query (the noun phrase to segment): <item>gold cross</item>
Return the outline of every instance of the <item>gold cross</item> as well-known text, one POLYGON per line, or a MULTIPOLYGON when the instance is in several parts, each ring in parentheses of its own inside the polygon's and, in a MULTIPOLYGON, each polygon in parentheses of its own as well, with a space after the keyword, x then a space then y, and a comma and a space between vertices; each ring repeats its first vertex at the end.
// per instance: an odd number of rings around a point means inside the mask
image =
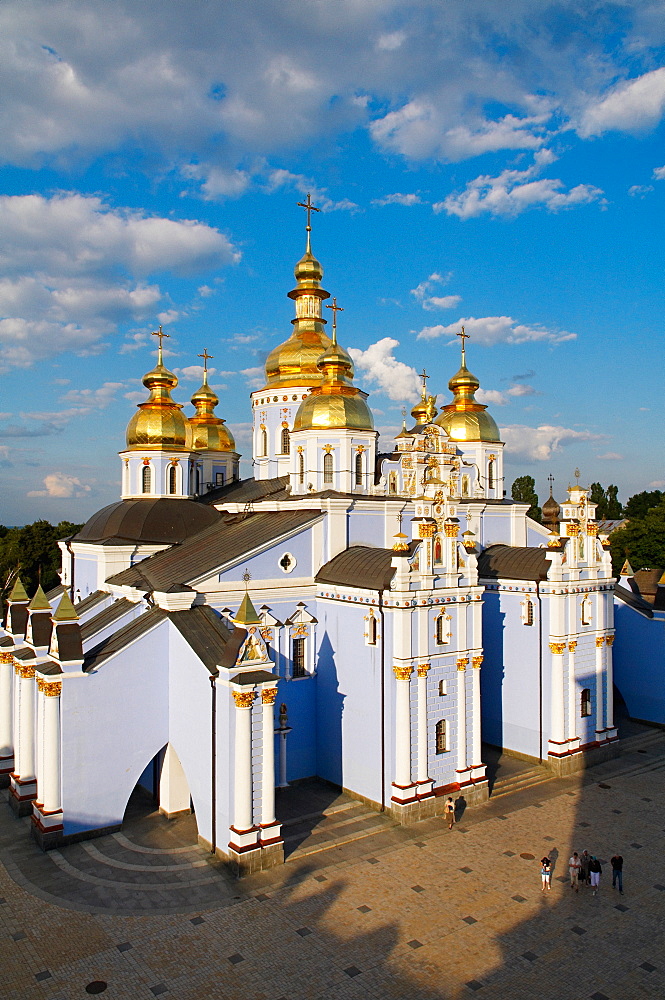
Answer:
POLYGON ((426 395, 426 382, 429 377, 431 377, 427 375, 425 368, 419 377, 422 379, 422 398, 424 399, 426 395))
POLYGON ((311 230, 311 212, 320 212, 320 209, 312 205, 310 193, 308 191, 306 202, 298 203, 298 207, 301 207, 305 209, 307 213, 307 223, 306 227, 307 237, 307 252, 311 252, 311 242, 310 238, 311 230))
POLYGON ((158 364, 162 365, 162 346, 163 338, 169 338, 170 335, 164 333, 162 329, 162 325, 160 324, 157 331, 153 331, 152 335, 159 338, 158 364))
POLYGON ((339 307, 336 301, 336 297, 333 297, 332 304, 327 304, 325 308, 330 308, 333 312, 333 335, 332 339, 335 344, 336 342, 337 312, 344 311, 343 307, 339 307))
POLYGON ((197 355, 202 358, 203 358, 204 362, 204 372, 207 372, 207 360, 211 360, 215 357, 207 354, 207 350, 208 349, 204 348, 204 353, 197 355))
POLYGON ((462 348, 462 364, 465 364, 465 339, 470 339, 470 335, 466 334, 464 326, 462 326, 461 332, 456 335, 461 338, 462 348))

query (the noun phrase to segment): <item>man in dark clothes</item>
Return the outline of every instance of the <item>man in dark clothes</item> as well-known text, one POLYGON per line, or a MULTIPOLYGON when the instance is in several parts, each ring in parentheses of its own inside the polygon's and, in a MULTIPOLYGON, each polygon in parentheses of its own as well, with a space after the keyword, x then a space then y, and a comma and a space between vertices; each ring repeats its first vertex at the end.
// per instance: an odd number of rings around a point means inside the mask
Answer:
POLYGON ((617 882, 620 894, 623 894, 622 883, 622 877, 623 857, 618 854, 611 858, 612 874, 612 887, 615 889, 617 882))
POLYGON ((602 868, 600 863, 596 856, 592 856, 589 866, 590 878, 594 896, 596 896, 599 889, 600 877, 602 873, 602 868))

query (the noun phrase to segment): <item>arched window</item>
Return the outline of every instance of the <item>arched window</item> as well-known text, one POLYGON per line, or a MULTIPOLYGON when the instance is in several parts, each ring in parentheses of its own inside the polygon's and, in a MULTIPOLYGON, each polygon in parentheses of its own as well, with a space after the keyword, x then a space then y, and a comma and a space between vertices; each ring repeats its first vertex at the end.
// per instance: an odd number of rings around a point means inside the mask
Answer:
POLYGON ((462 475, 462 496, 466 498, 470 496, 470 479, 468 475, 462 475))
POLYGON ((169 467, 169 494, 176 494, 177 490, 177 468, 174 464, 169 467))
POLYGON ((293 668, 292 675, 294 678, 306 676, 305 654, 306 650, 306 639, 302 637, 292 639, 292 656, 293 668))
POLYGON ((377 641, 377 619, 371 613, 368 620, 368 625, 367 638, 368 644, 372 645, 376 645, 377 641))
POLYGON ((590 625, 592 620, 592 604, 591 599, 587 596, 582 600, 581 609, 581 620, 583 625, 590 625))
POLYGON ((145 495, 151 493, 151 469, 149 465, 144 465, 142 471, 142 491, 145 495))
POLYGON ((283 427, 281 434, 281 448, 282 454, 290 454, 290 433, 288 427, 283 427))
POLYGON ((333 455, 329 452, 324 455, 323 464, 323 482, 326 484, 333 484, 333 455))
POLYGON ((496 484, 495 459, 490 459, 488 465, 488 487, 491 489, 495 488, 496 484))
POLYGON ((436 617, 436 643, 440 645, 447 644, 450 640, 450 617, 445 612, 436 617))
POLYGON ((581 691, 581 717, 587 717, 591 716, 591 693, 590 689, 586 688, 581 691))
POLYGON ((355 486, 362 486, 363 482, 363 470, 362 453, 357 451, 355 458, 355 486))
POLYGON ((305 465, 304 456, 302 452, 300 452, 298 458, 298 469, 299 483, 304 485, 305 473, 305 465))
POLYGON ((534 622, 534 603, 527 597, 523 603, 523 622, 525 625, 532 626, 534 622))
POLYGON ((442 544, 440 536, 437 535, 435 539, 434 546, 434 562, 439 565, 442 561, 442 544))
POLYGON ((260 436, 260 457, 266 457, 268 453, 268 437, 266 428, 262 426, 260 436))
POLYGON ((394 495, 397 493, 397 474, 394 472, 390 472, 389 477, 389 494, 394 495))
POLYGON ((435 731, 436 737, 436 754, 440 754, 444 753, 448 750, 447 743, 447 725, 445 720, 441 720, 437 722, 435 731))

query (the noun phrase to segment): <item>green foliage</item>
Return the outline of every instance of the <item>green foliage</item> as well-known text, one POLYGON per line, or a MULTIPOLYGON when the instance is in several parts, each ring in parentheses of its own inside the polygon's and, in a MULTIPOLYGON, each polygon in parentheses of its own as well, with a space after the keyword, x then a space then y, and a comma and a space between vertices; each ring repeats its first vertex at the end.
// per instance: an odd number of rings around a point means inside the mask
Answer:
POLYGON ((631 520, 643 518, 647 514, 649 510, 658 506, 665 498, 665 494, 660 490, 655 490, 651 491, 644 491, 630 497, 625 506, 624 511, 624 515, 631 520))
POLYGON ((20 528, 8 528, 0 525, 0 586, 3 598, 11 587, 17 571, 27 592, 31 597, 40 581, 44 591, 48 591, 60 583, 58 572, 61 562, 61 555, 57 541, 76 533, 81 526, 64 520, 55 526, 44 520, 40 520, 20 528))
POLYGON ((538 503, 538 498, 535 488, 535 481, 533 477, 526 475, 517 478, 513 483, 511 489, 511 494, 513 499, 521 503, 530 504, 527 516, 539 522, 543 519, 541 509, 538 503))
POLYGON ((613 532, 610 537, 613 571, 617 575, 626 557, 635 571, 645 568, 665 568, 665 499, 662 499, 659 505, 648 510, 644 516, 632 518, 626 526, 613 532))
POLYGON ((622 506, 618 499, 618 487, 611 485, 605 489, 599 482, 591 483, 589 500, 597 505, 596 514, 596 520, 613 520, 620 519, 623 514, 622 506))

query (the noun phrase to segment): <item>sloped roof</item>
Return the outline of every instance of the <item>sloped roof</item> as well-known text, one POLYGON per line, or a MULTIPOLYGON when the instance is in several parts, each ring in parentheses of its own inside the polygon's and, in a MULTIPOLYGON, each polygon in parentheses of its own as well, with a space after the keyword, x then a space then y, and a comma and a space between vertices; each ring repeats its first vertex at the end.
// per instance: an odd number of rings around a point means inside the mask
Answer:
POLYGON ((615 595, 623 603, 637 611, 644 616, 648 618, 654 618, 654 612, 651 604, 638 594, 618 584, 615 587, 615 595))
POLYGON ((220 515, 215 509, 186 498, 122 499, 102 509, 91 517, 72 540, 84 542, 125 544, 131 542, 162 544, 174 544, 218 521, 220 515))
POLYGON ((86 673, 97 668, 112 656, 149 631, 166 618, 166 613, 160 609, 155 608, 139 616, 97 645, 85 655, 83 669, 86 673))
POLYGON ((347 549, 322 566, 315 578, 317 583, 326 583, 336 585, 357 587, 362 589, 381 590, 388 589, 395 571, 391 564, 394 553, 392 549, 376 548, 357 545, 347 549))
POLYGON ((188 610, 167 613, 169 618, 211 674, 217 675, 219 666, 232 666, 236 663, 237 654, 247 633, 244 629, 229 629, 210 606, 198 606, 188 610))
POLYGON ((310 524, 322 516, 321 511, 297 509, 292 511, 269 511, 244 514, 223 514, 218 522, 179 545, 145 559, 135 566, 109 578, 109 583, 166 592, 176 584, 186 584, 263 546, 310 524))
POLYGON ((108 593, 97 589, 75 605, 75 611, 80 616, 86 613, 98 604, 109 597, 108 593))
POLYGON ((230 483, 210 491, 198 499, 202 504, 231 503, 244 503, 261 500, 268 498, 275 499, 286 498, 290 496, 286 489, 289 482, 289 475, 262 480, 249 479, 230 483))
POLYGON ((546 580, 548 571, 551 564, 547 557, 547 549, 532 547, 521 547, 502 544, 493 544, 484 549, 478 558, 478 571, 479 579, 510 579, 536 581, 546 580))
POLYGON ((101 631, 129 612, 129 611, 137 606, 125 598, 123 598, 114 602, 108 607, 97 614, 81 626, 81 637, 85 641, 101 631))

